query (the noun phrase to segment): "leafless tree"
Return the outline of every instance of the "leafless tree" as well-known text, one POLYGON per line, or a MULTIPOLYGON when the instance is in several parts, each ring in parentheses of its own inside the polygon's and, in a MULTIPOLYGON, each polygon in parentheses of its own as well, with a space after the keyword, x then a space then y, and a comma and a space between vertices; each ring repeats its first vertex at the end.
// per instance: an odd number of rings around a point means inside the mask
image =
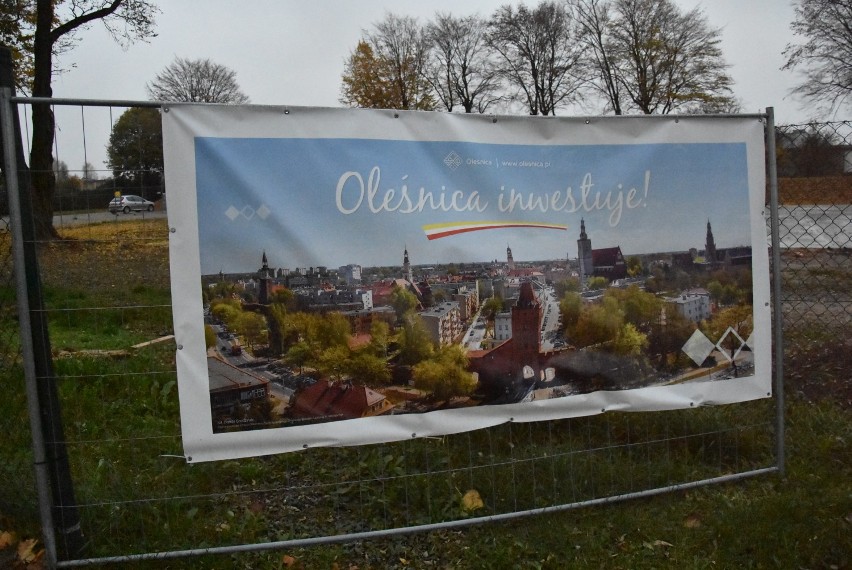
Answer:
POLYGON ((788 70, 801 69, 805 73, 802 82, 792 91, 807 102, 818 103, 832 112, 844 104, 852 92, 852 0, 798 0, 795 9, 795 20, 791 24, 792 32, 803 39, 803 43, 789 43, 782 54, 788 59, 782 69, 788 70))
POLYGON ((249 99, 241 90, 236 80, 236 73, 225 66, 215 63, 208 59, 193 60, 177 57, 146 86, 150 99, 157 101, 172 101, 236 104, 248 103, 249 99))
POLYGON ((570 0, 575 9, 594 72, 592 84, 605 95, 609 106, 618 114, 632 109, 647 114, 658 113, 663 114, 675 111, 709 112, 724 111, 736 108, 731 89, 732 82, 720 46, 720 31, 710 26, 702 10, 698 8, 683 12, 670 0, 570 0))
POLYGON ((499 84, 493 58, 486 41, 486 24, 478 15, 458 18, 451 15, 439 13, 427 27, 427 38, 429 42, 429 60, 427 66, 427 78, 442 106, 449 112, 460 105, 467 113, 477 112, 484 113, 490 105, 499 99, 498 88, 499 84))
POLYGON ((553 115, 558 107, 573 100, 577 95, 582 85, 581 68, 580 63, 582 54, 575 24, 569 5, 546 0, 533 9, 520 4, 517 8, 507 5, 501 6, 492 16, 489 25, 489 45, 498 54, 500 61, 499 68, 500 74, 510 87, 516 90, 531 115, 553 115))
POLYGON ((614 48, 609 38, 611 19, 611 8, 608 0, 570 0, 574 8, 574 13, 578 24, 581 41, 586 48, 585 62, 591 70, 591 85, 603 95, 607 102, 607 106, 617 115, 622 115, 622 90, 617 71, 617 63, 612 52, 614 48))

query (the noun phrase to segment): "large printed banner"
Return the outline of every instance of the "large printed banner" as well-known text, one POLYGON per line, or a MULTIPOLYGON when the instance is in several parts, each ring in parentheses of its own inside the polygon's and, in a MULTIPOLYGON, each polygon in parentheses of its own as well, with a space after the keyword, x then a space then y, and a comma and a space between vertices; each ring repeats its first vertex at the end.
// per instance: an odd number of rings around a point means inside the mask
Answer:
POLYGON ((502 423, 554 419, 620 410, 664 410, 741 401, 770 396, 770 325, 767 246, 764 219, 764 125, 759 117, 611 117, 588 119, 472 116, 438 113, 186 104, 169 106, 163 113, 173 301, 183 440, 187 460, 192 462, 285 452, 317 446, 354 445, 454 433, 502 423))

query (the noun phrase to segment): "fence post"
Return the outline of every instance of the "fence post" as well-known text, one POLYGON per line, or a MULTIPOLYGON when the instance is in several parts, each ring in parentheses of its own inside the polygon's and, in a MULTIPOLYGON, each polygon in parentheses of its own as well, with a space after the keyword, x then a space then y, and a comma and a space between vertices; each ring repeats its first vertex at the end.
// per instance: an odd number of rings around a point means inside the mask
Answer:
POLYGON ((82 552, 83 539, 65 442, 60 403, 53 370, 50 344, 41 291, 35 244, 35 234, 29 190, 29 174, 20 137, 20 126, 17 111, 10 98, 15 96, 11 52, 6 46, 0 46, 0 74, 2 133, 3 168, 9 196, 10 224, 12 232, 20 333, 26 380, 35 466, 46 551, 49 564, 54 564, 57 557, 57 534, 63 554, 72 557, 82 552))
POLYGON ((770 192, 770 221, 772 274, 773 319, 774 363, 775 367, 774 384, 774 395, 776 403, 776 457, 779 474, 785 476, 785 409, 783 367, 784 351, 783 328, 783 303, 781 295, 781 267, 780 252, 779 207, 774 109, 769 106, 766 110, 767 118, 767 143, 766 143, 770 192))

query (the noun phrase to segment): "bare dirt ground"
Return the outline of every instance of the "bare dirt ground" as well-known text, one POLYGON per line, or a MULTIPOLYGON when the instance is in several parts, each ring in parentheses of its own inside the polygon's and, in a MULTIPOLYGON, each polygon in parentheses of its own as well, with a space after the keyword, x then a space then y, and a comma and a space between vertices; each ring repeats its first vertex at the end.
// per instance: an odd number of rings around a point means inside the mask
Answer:
POLYGON ((781 258, 784 343, 785 347, 784 370, 787 389, 810 400, 825 398, 833 398, 846 408, 852 407, 852 295, 852 249, 812 250, 797 249, 783 251, 781 258))

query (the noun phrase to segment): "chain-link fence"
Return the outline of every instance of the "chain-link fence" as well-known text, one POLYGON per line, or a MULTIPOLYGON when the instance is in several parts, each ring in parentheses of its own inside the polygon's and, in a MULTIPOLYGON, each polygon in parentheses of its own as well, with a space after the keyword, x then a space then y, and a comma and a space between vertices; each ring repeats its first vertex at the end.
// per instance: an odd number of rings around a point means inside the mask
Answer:
MULTIPOLYGON (((612 414, 542 423, 512 424, 450 436, 352 448, 312 449, 293 454, 191 465, 182 456, 171 321, 165 202, 154 190, 155 211, 109 214, 106 201, 80 196, 73 211, 63 211, 55 223, 63 239, 39 243, 38 262, 52 349, 53 378, 58 392, 76 502, 72 506, 79 514, 86 549, 67 553, 63 567, 99 561, 278 548, 457 526, 665 492, 776 469, 776 408, 772 400, 670 412, 612 414)), ((844 340, 840 333, 850 320, 848 152, 840 163, 839 150, 848 145, 847 123, 778 128, 777 140, 781 195, 782 284, 785 334, 805 336, 817 351, 844 340), (812 153, 810 142, 815 135, 824 151, 812 153), (832 162, 832 169, 817 166, 820 156, 832 162)), ((0 431, 11 445, 0 446, 0 475, 21 485, 0 488, 0 507, 33 516, 35 498, 22 374, 20 369, 8 227, 0 223, 0 318, 0 353, 7 396, 0 407, 0 431)), ((111 132, 131 108, 74 106, 74 114, 91 129, 98 112, 111 132)), ((107 174, 112 178, 138 171, 156 172, 143 158, 140 146, 136 164, 107 174)), ((78 192, 113 191, 116 182, 104 180, 78 192)), ((61 132, 81 134, 87 130, 68 119, 61 132)), ((78 148, 82 145, 65 141, 58 148, 78 148)))
POLYGON ((852 251, 852 121, 786 125, 777 129, 777 153, 779 181, 779 227, 781 243, 781 282, 785 347, 785 366, 789 388, 808 397, 818 397, 825 394, 844 394, 847 402, 852 400, 852 392, 848 386, 848 371, 852 365, 849 332, 852 318, 852 263, 849 256, 852 251))

